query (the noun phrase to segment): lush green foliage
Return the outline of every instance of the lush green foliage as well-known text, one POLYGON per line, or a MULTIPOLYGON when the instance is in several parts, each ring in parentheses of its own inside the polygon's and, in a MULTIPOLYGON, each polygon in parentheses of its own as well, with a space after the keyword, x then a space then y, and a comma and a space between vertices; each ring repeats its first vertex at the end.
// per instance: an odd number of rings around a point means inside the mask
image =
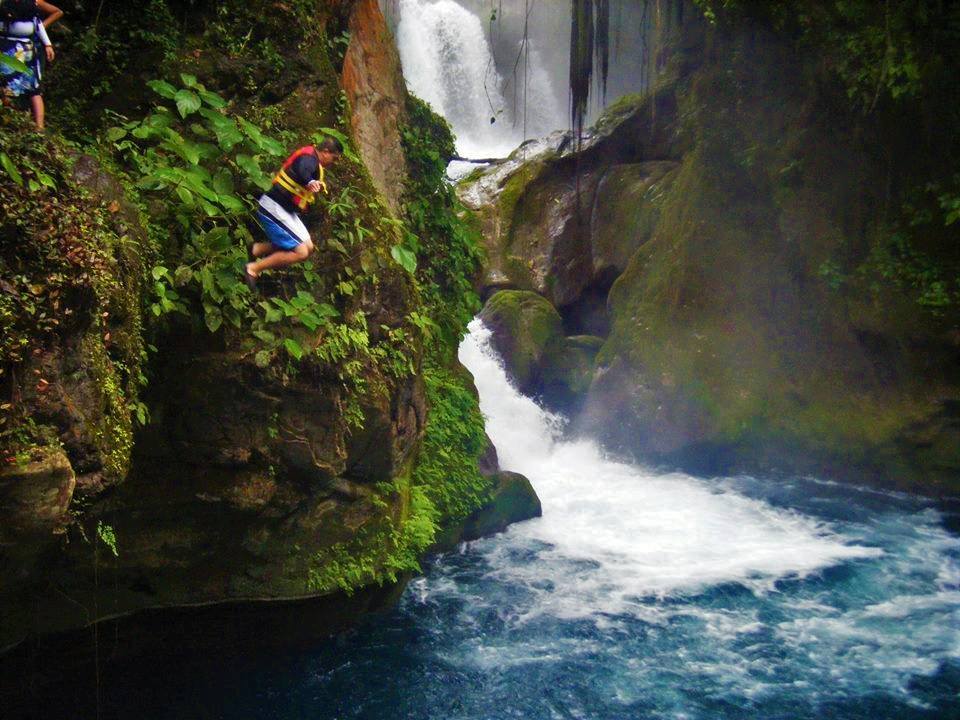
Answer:
POLYGON ((469 377, 444 368, 428 367, 423 371, 430 411, 420 456, 411 475, 378 485, 372 502, 382 511, 360 529, 349 541, 337 544, 311 558, 309 576, 310 587, 318 591, 338 588, 350 592, 366 584, 395 581, 400 573, 420 571, 419 558, 435 541, 440 528, 459 522, 490 499, 491 482, 479 473, 478 459, 487 446, 484 424, 469 377), (398 495, 408 497, 403 518, 396 519, 387 511, 398 495))
POLYGON ((479 474, 478 461, 487 444, 482 416, 470 380, 452 370, 456 349, 471 317, 480 307, 472 282, 481 267, 478 235, 445 176, 446 166, 455 149, 449 126, 423 102, 413 97, 408 108, 409 120, 402 132, 410 179, 403 199, 407 226, 401 229, 412 252, 418 253, 416 275, 423 307, 410 314, 409 320, 420 329, 428 343, 423 372, 429 408, 424 440, 410 477, 379 485, 377 500, 384 509, 397 493, 408 496, 405 517, 398 521, 386 514, 364 526, 351 541, 337 545, 313 558, 309 584, 316 589, 340 588, 350 591, 365 584, 396 579, 398 573, 419 571, 419 557, 435 540, 440 528, 463 519, 489 499, 490 481, 479 474))
POLYGON ((960 230, 960 178, 955 176, 956 159, 960 156, 960 78, 960 6, 931 0, 877 3, 870 0, 778 0, 769 3, 756 0, 696 0, 710 21, 728 24, 759 21, 817 53, 827 71, 845 92, 847 108, 865 127, 872 123, 885 144, 886 163, 898 174, 894 183, 906 201, 877 216, 873 242, 865 252, 855 250, 847 243, 821 267, 821 274, 833 287, 864 288, 877 296, 887 292, 905 293, 926 311, 943 318, 960 303, 960 254, 957 250, 960 230), (914 132, 903 133, 904 127, 914 127, 914 132))
POLYGON ((914 194, 904 205, 902 216, 892 230, 885 230, 871 246, 866 259, 849 272, 835 263, 826 263, 821 273, 837 288, 843 285, 863 285, 876 295, 880 295, 890 288, 910 298, 932 315, 942 318, 960 305, 960 247, 957 243, 960 214, 960 176, 947 185, 932 183, 914 194))
POLYGON ((433 541, 436 533, 435 519, 436 513, 424 489, 409 486, 406 478, 400 477, 393 481, 378 484, 372 502, 380 511, 354 534, 349 541, 338 543, 311 558, 308 582, 311 589, 318 591, 344 590, 349 593, 365 585, 397 581, 400 574, 420 571, 419 558, 433 541), (394 518, 389 511, 391 501, 398 495, 409 497, 406 517, 394 518))
POLYGON ((444 368, 427 367, 424 372, 430 411, 422 448, 422 454, 412 477, 414 487, 422 487, 437 514, 436 520, 442 525, 461 520, 489 500, 490 481, 479 473, 478 460, 488 445, 483 420, 470 377, 444 368))
MULTIPOLYGON (((279 274, 280 286, 263 299, 252 296, 241 280, 248 246, 254 239, 248 227, 254 195, 272 184, 265 170, 279 164, 292 140, 272 138, 247 119, 229 109, 227 101, 186 73, 179 88, 159 79, 149 85, 165 101, 141 120, 124 121, 106 132, 106 140, 137 178, 137 187, 163 201, 151 204, 153 227, 163 240, 166 262, 153 267, 154 297, 150 310, 157 318, 172 312, 202 318, 209 332, 232 332, 262 368, 287 359, 286 372, 293 371, 301 360, 312 360, 337 377, 349 392, 351 419, 360 422, 359 406, 363 391, 383 389, 370 387, 368 380, 381 374, 398 378, 413 371, 414 341, 420 316, 411 318, 409 327, 376 327, 376 342, 359 301, 399 264, 411 272, 416 259, 409 255, 401 225, 380 211, 379 205, 349 182, 335 184, 335 194, 325 203, 325 247, 319 254, 323 272, 314 260, 279 274)), ((347 147, 341 179, 347 179, 357 156, 347 147)), ((320 128, 321 134, 334 134, 346 143, 346 137, 333 128, 320 128)))
POLYGON ((482 258, 478 232, 469 213, 457 199, 453 188, 446 178, 446 167, 455 152, 453 138, 448 124, 421 100, 411 96, 408 106, 408 122, 402 129, 402 138, 409 169, 410 180, 405 189, 404 212, 411 231, 416 237, 416 249, 422 261, 417 275, 432 324, 436 330, 435 347, 446 348, 448 353, 457 347, 467 324, 481 306, 472 286, 480 270, 482 258))
POLYGON ((106 203, 91 196, 72 175, 76 154, 55 138, 46 138, 30 131, 25 119, 9 111, 0 111, 0 129, 5 141, 0 156, 0 202, 5 210, 0 225, 0 380, 6 400, 0 408, 0 447, 8 452, 51 440, 42 426, 21 415, 25 407, 16 400, 27 383, 39 394, 47 392, 50 382, 43 374, 29 378, 17 377, 16 370, 32 357, 40 358, 63 338, 79 332, 85 337, 81 348, 89 371, 95 373, 106 411, 104 427, 94 429, 98 442, 112 466, 108 470, 119 476, 126 464, 129 447, 130 413, 141 407, 136 394, 145 381, 142 366, 145 355, 140 322, 139 293, 146 266, 155 253, 149 242, 129 231, 119 202, 106 203))
POLYGON ((951 72, 951 61, 956 61, 960 39, 960 12, 954 4, 931 0, 910 0, 906 2, 876 2, 872 0, 773 0, 695 0, 710 21, 716 22, 721 18, 735 22, 744 15, 764 19, 782 31, 792 32, 825 54, 825 60, 842 81, 851 100, 861 109, 871 110, 884 95, 893 99, 918 97, 926 91, 937 89, 937 83, 951 72))
POLYGON ((67 9, 71 33, 65 33, 55 25, 53 38, 57 46, 58 59, 45 74, 45 94, 51 119, 69 135, 91 137, 102 121, 102 110, 105 105, 127 111, 134 109, 143 96, 142 81, 134 80, 138 74, 175 62, 182 19, 176 16, 167 0, 145 0, 138 2, 106 6, 98 3, 67 9))

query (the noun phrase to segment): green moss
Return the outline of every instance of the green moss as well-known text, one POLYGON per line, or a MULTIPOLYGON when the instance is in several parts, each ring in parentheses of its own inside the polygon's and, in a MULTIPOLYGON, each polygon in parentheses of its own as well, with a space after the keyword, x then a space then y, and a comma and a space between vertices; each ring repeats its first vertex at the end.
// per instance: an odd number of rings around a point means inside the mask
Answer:
POLYGON ((92 333, 88 333, 82 340, 81 352, 85 370, 92 377, 94 386, 99 393, 98 403, 86 409, 90 413, 85 419, 93 441, 101 457, 105 476, 109 480, 123 479, 128 472, 133 442, 132 422, 128 398, 123 388, 123 382, 115 365, 110 359, 99 333, 99 328, 92 333))
POLYGON ((494 341, 507 366, 521 387, 527 387, 539 374, 541 364, 545 358, 557 355, 562 351, 563 330, 562 320, 554 307, 544 297, 529 291, 504 290, 496 293, 489 299, 480 316, 494 332, 494 341))
POLYGON ((500 237, 501 249, 505 255, 512 248, 516 238, 514 230, 522 224, 525 220, 536 216, 540 209, 528 194, 528 189, 541 175, 553 155, 545 155, 522 165, 506 180, 497 200, 497 211, 505 228, 500 237))
POLYGON ((442 525, 448 525, 467 516, 489 499, 490 481, 479 473, 478 462, 487 446, 484 424, 469 374, 429 366, 424 372, 429 406, 429 414, 421 451, 412 477, 413 487, 422 488, 426 498, 436 510, 436 521, 442 525))
MULTIPOLYGON (((903 385, 887 389, 875 381, 873 367, 858 348, 842 306, 816 283, 793 284, 811 264, 808 257, 842 238, 832 208, 782 198, 766 169, 785 165, 780 154, 797 151, 782 149, 774 140, 784 121, 777 97, 739 106, 744 116, 719 117, 717 107, 734 107, 735 86, 725 77, 702 75, 682 104, 698 144, 685 158, 662 199, 652 238, 636 252, 610 292, 611 332, 597 359, 604 366, 626 360, 632 374, 652 388, 659 402, 674 409, 697 436, 757 458, 768 448, 788 449, 791 453, 867 465, 878 447, 894 442, 900 433, 931 410, 930 392, 903 385), (780 223, 804 228, 803 244, 791 245, 780 223)), ((831 182, 850 182, 839 175, 849 170, 830 165, 831 182)))
MULTIPOLYGON (((42 139, 33 133, 21 117, 0 112, 0 124, 17 176, 7 172, 0 175, 0 200, 9 210, 0 230, 0 236, 16 235, 16 242, 0 241, 0 273, 6 280, 0 312, 4 354, 0 361, 0 384, 23 383, 24 369, 50 349, 63 354, 62 339, 83 331, 80 353, 87 371, 96 377, 96 385, 103 396, 95 408, 79 402, 88 427, 78 430, 91 435, 110 479, 122 478, 128 466, 131 441, 130 410, 143 383, 143 276, 155 252, 139 227, 137 211, 126 206, 125 190, 117 179, 106 176, 96 162, 85 159, 85 176, 93 174, 89 189, 80 183, 77 156, 54 135, 42 139), (20 300, 10 309, 8 298, 20 300)), ((0 408, 0 445, 48 444, 44 435, 32 421, 33 400, 20 406, 0 408)), ((71 392, 60 379, 51 376, 52 385, 36 391, 49 394, 71 392)), ((59 427, 58 434, 78 429, 59 427)))

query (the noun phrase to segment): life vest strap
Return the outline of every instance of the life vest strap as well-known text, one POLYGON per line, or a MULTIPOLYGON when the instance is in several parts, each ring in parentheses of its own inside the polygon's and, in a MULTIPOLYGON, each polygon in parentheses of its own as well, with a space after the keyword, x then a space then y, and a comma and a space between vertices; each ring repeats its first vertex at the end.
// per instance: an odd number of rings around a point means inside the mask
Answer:
MULTIPOLYGON (((316 198, 316 194, 310 191, 305 187, 299 184, 288 175, 285 169, 281 169, 273 179, 274 183, 293 195, 294 202, 299 208, 304 209, 308 207, 316 198)), ((319 168, 319 181, 322 187, 324 193, 328 192, 324 177, 324 170, 322 164, 319 168)))

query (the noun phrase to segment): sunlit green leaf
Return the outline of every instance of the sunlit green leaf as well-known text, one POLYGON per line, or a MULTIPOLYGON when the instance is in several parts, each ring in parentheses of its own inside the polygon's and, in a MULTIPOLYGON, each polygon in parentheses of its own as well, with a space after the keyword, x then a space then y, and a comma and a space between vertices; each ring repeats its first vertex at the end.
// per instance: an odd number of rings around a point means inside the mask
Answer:
POLYGON ((200 109, 201 105, 201 101, 197 94, 189 90, 182 89, 176 92, 175 99, 178 111, 183 118, 200 109))
POLYGON ((13 181, 19 185, 23 186, 23 179, 17 168, 6 154, 7 153, 0 152, 0 165, 13 181))
POLYGON ((287 338, 283 340, 284 347, 291 356, 296 360, 300 360, 304 353, 302 346, 296 341, 291 338, 287 338))
POLYGON ((198 89, 197 92, 203 101, 212 107, 219 109, 226 107, 227 101, 219 95, 211 91, 204 89, 198 89))
POLYGON ((177 89, 174 86, 167 82, 162 80, 151 80, 146 83, 155 93, 167 99, 174 99, 177 93, 177 89))

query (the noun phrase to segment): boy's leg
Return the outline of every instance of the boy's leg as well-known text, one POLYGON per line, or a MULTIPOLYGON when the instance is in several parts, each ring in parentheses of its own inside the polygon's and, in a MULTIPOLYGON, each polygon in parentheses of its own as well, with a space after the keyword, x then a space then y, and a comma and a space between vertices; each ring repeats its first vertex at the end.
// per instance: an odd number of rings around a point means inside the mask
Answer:
POLYGON ((269 242, 254 242, 251 249, 251 253, 254 258, 259 258, 277 251, 279 249, 269 242))
POLYGON ((310 253, 310 249, 306 243, 302 243, 294 249, 289 251, 277 250, 259 260, 246 264, 246 270, 247 274, 255 278, 264 270, 277 267, 282 267, 298 263, 306 260, 310 253))

